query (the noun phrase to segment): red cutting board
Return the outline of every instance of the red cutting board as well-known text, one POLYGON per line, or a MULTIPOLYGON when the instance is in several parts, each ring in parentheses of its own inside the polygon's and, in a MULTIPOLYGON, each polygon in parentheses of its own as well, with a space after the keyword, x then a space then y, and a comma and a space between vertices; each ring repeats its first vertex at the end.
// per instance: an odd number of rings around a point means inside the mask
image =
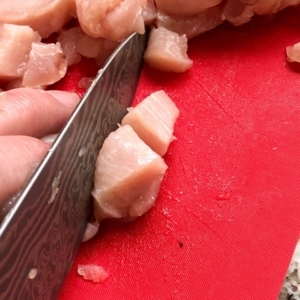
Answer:
MULTIPOLYGON (((213 299, 230 300, 276 300, 278 295, 299 234, 300 220, 300 73, 295 66, 286 63, 285 47, 300 40, 300 12, 296 9, 290 9, 281 13, 272 21, 257 21, 238 28, 226 24, 191 41, 189 45, 189 55, 194 61, 193 69, 184 74, 178 75, 162 73, 145 66, 136 95, 135 104, 156 90, 164 89, 176 103, 180 110, 180 116, 175 128, 176 140, 171 145, 165 159, 169 167, 161 188, 155 207, 143 217, 133 223, 121 224, 110 221, 103 222, 96 237, 82 245, 62 289, 59 300, 120 300, 150 299, 161 300, 170 299, 209 300, 213 299), (78 264, 100 264, 111 274, 104 284, 97 284, 83 280, 76 272, 78 264), (218 199, 224 193, 227 199, 218 199)), ((95 75, 96 67, 86 61, 71 71, 67 78, 57 86, 61 88, 78 91, 77 84, 79 77, 95 75)))

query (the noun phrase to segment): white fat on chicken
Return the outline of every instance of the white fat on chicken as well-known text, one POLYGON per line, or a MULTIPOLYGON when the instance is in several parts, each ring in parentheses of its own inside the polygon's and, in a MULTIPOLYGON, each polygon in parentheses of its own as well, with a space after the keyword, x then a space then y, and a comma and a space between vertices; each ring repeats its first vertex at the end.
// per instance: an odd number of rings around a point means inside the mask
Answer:
POLYGON ((191 16, 174 16, 168 15, 158 10, 157 17, 157 26, 165 28, 169 30, 177 33, 181 35, 185 34, 188 39, 190 39, 197 36, 218 26, 223 22, 222 17, 222 11, 220 7, 212 7, 201 13, 191 16))
POLYGON ((63 26, 70 18, 71 2, 64 0, 1 0, 0 9, 0 23, 5 23, 21 25, 26 25, 30 26, 33 30, 38 31, 43 38, 48 37, 51 33, 59 31, 63 26))
POLYGON ((162 27, 156 29, 152 29, 149 38, 148 44, 144 56, 145 61, 151 66, 157 69, 170 72, 178 72, 176 73, 184 72, 193 66, 193 61, 187 57, 187 48, 188 48, 186 35, 181 35, 181 36, 176 33, 162 27))
POLYGON ((174 125, 179 115, 179 110, 172 100, 163 90, 153 93, 133 108, 130 109, 128 114, 123 119, 121 125, 130 125, 138 135, 150 148, 161 156, 165 155, 170 144, 173 139, 174 125))
POLYGON ((125 125, 112 132, 104 142, 97 159, 94 177, 94 187, 92 193, 94 200, 94 213, 97 220, 99 221, 106 218, 118 218, 135 217, 140 216, 147 212, 154 204, 160 185, 162 179, 165 173, 167 166, 162 158, 143 142, 129 125, 125 125))
POLYGON ((32 42, 39 42, 41 38, 38 33, 33 31, 29 26, 23 26, 8 24, 2 24, 0 27, 0 79, 8 81, 9 80, 14 80, 23 76, 31 49, 32 42))
POLYGON ((53 44, 36 43, 32 43, 32 49, 30 53, 29 58, 23 78, 22 86, 27 87, 33 87, 33 88, 52 84, 58 81, 65 76, 67 69, 67 60, 61 48, 59 43, 53 44))
POLYGON ((158 10, 162 11, 168 14, 174 15, 191 16, 199 13, 204 11, 209 8, 217 5, 221 3, 223 1, 221 0, 196 0, 198 1, 192 0, 155 0, 158 10))
POLYGON ((90 36, 96 38, 101 37, 115 41, 121 41, 127 37, 130 33, 136 32, 143 34, 145 30, 142 14, 142 9, 146 4, 146 0, 106 0, 102 1, 86 0, 76 0, 77 13, 79 22, 84 32, 90 36))

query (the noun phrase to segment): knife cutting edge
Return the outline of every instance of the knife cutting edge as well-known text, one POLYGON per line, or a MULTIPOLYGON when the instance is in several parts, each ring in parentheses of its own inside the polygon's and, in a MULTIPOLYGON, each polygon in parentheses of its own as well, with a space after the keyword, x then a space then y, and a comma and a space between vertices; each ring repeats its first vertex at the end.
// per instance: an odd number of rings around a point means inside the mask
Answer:
POLYGON ((92 203, 91 192, 93 185, 93 176, 96 159, 99 151, 106 137, 117 128, 117 124, 122 120, 133 100, 142 67, 143 55, 146 47, 148 34, 141 35, 134 33, 129 37, 118 47, 98 74, 61 132, 27 185, 23 190, 16 204, 5 218, 0 228, 0 299, 55 299, 72 263, 83 236, 92 211, 92 203))

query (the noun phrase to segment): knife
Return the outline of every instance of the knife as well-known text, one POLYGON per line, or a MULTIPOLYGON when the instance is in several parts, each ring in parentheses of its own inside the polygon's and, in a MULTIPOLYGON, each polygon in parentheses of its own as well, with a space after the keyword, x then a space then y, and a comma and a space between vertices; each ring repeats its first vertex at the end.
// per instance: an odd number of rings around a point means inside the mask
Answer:
POLYGON ((72 115, 21 194, 16 204, 4 220, 0 228, 0 299, 47 299, 51 300, 56 299, 63 281, 69 270, 83 237, 88 222, 92 212, 92 193, 94 168, 98 153, 106 137, 115 130, 132 103, 142 67, 143 56, 148 36, 147 32, 143 35, 134 33, 121 44, 108 60, 104 67, 100 69, 95 79, 74 111, 72 115))

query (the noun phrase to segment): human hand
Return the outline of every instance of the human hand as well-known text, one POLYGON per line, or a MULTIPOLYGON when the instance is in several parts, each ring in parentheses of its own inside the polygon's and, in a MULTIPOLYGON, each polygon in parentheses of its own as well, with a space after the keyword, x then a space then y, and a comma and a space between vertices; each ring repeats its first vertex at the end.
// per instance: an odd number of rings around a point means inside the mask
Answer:
POLYGON ((15 195, 24 185, 29 177, 34 171, 47 152, 50 146, 48 142, 41 140, 44 136, 59 132, 72 113, 79 101, 79 97, 75 94, 61 91, 47 91, 25 88, 20 88, 0 93, 0 177, 1 181, 0 188, 0 221, 8 211, 9 205, 5 205, 9 199, 15 195))

